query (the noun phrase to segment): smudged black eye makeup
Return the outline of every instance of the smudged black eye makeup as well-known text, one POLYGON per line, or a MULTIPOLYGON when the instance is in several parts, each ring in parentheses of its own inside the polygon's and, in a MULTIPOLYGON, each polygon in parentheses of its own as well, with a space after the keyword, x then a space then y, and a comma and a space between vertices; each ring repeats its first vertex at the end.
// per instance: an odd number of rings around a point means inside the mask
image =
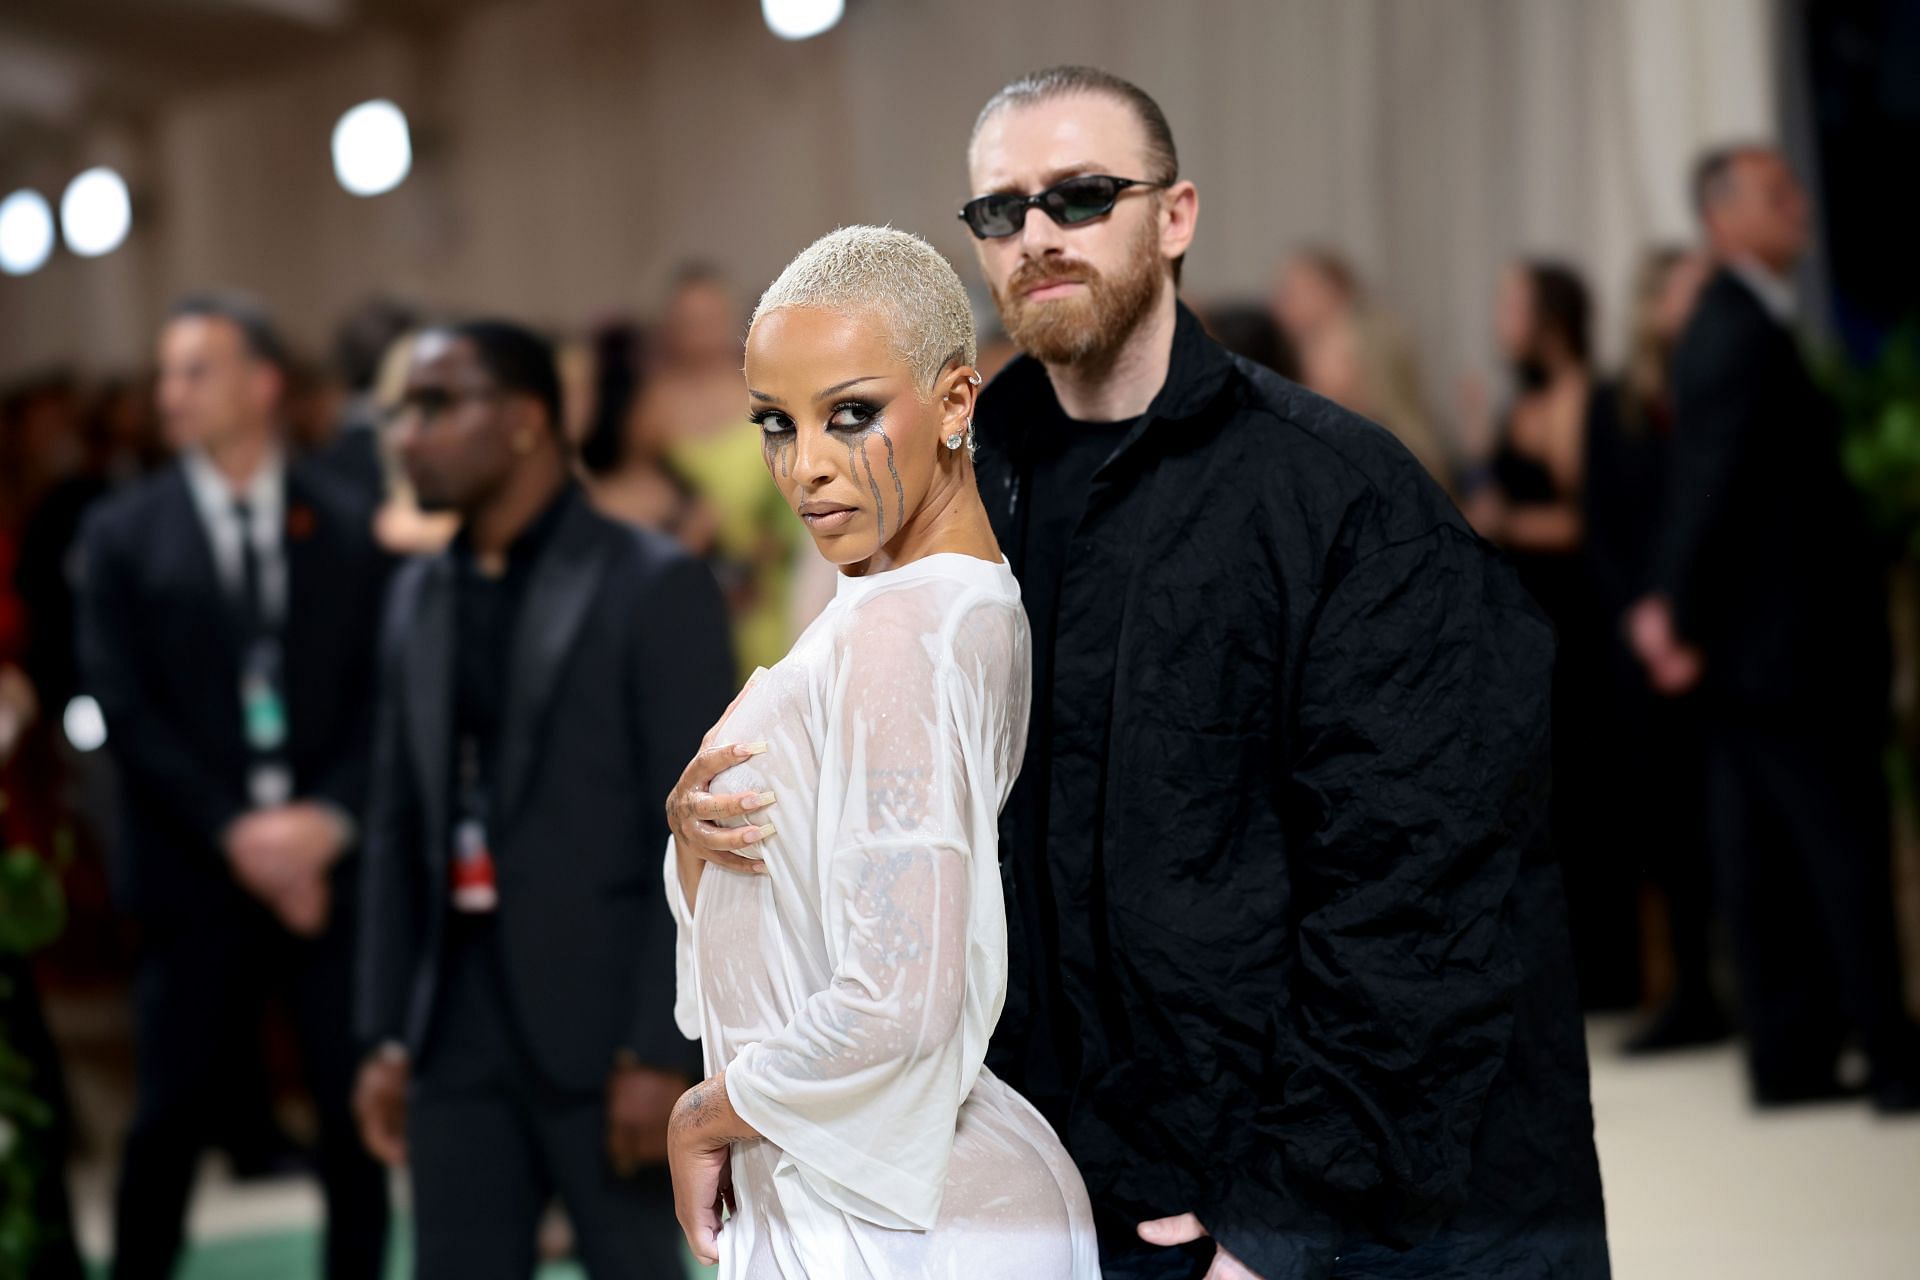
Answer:
POLYGON ((876 424, 886 405, 864 400, 848 400, 836 405, 828 420, 829 429, 839 431, 863 431, 876 424))
POLYGON ((748 421, 759 427, 763 434, 770 436, 776 435, 791 434, 794 429, 792 422, 783 412, 772 409, 759 409, 748 414, 748 421))

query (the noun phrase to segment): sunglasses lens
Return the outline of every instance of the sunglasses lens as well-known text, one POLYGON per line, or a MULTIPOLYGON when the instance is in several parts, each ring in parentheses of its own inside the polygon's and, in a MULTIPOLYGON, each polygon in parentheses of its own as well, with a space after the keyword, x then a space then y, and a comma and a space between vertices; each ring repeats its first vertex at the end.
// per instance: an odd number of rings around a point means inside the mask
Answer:
POLYGON ((967 203, 963 210, 963 217, 976 236, 984 238, 1004 237, 1018 231, 1016 214, 1023 202, 1017 197, 1005 195, 992 195, 978 198, 967 203))
POLYGON ((1066 180, 1046 192, 1046 208, 1056 221, 1066 225, 1082 223, 1110 212, 1118 198, 1119 186, 1110 178, 1099 175, 1066 180))

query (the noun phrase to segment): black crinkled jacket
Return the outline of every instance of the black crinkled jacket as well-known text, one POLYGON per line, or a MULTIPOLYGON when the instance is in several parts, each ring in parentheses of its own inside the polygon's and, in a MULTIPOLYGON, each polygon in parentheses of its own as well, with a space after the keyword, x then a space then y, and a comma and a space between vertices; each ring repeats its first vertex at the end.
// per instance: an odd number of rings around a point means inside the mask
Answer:
MULTIPOLYGON (((1003 819, 1012 981, 989 1063, 1018 1088, 1029 1037, 1052 1037, 1074 1090, 1049 1115, 1085 1176, 1108 1249, 1135 1220, 1192 1210, 1224 1245, 1269 1280, 1329 1277, 1606 1277, 1608 1268, 1586 1063, 1559 878, 1546 841, 1551 631, 1504 564, 1388 432, 1217 346, 1182 307, 1166 386, 1095 478, 1059 591, 1046 849, 1003 819), (1028 1017, 1037 984, 1051 984, 1049 1026, 1028 1017)), ((978 411, 980 490, 1016 575, 1023 570, 1023 427, 1058 413, 1044 369, 1022 357, 986 388, 978 411)))

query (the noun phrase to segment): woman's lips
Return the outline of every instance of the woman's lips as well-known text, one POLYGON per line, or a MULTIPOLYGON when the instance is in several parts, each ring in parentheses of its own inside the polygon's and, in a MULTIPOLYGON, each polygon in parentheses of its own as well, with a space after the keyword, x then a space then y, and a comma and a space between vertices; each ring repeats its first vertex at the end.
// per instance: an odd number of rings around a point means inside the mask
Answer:
POLYGON ((849 523, 856 513, 857 508, 842 508, 835 510, 801 514, 802 518, 813 532, 834 531, 849 523))

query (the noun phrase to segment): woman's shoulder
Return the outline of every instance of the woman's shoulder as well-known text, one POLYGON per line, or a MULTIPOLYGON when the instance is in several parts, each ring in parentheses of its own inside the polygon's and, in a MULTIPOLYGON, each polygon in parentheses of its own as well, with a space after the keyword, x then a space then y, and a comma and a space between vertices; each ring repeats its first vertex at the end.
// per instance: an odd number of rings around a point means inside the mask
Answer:
POLYGON ((1013 649, 1024 642, 1026 622, 1017 587, 1006 564, 952 554, 933 557, 855 585, 840 618, 837 640, 842 652, 859 660, 889 660, 926 669, 942 666, 941 659, 963 653, 1013 649))

